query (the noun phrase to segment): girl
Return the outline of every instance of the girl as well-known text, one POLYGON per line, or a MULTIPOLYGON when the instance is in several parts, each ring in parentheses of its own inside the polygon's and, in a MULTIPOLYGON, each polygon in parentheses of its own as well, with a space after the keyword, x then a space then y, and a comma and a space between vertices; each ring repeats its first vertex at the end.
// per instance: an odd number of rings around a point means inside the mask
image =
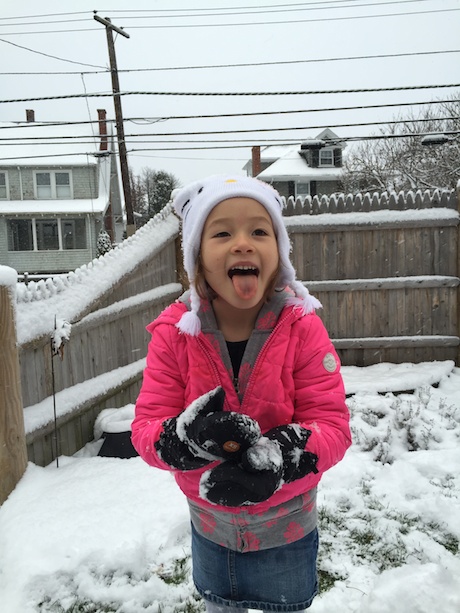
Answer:
POLYGON ((320 318, 313 311, 321 305, 296 278, 289 259, 290 241, 282 219, 282 199, 272 187, 256 179, 234 176, 206 178, 181 190, 174 200, 174 209, 182 220, 182 249, 191 289, 147 327, 151 334, 146 367, 132 427, 134 447, 149 465, 172 471, 189 504, 191 516, 193 579, 209 613, 246 612, 248 608, 270 611, 300 611, 308 608, 317 592, 316 561, 318 543, 316 503, 316 487, 324 471, 340 461, 351 441, 339 360, 320 318))

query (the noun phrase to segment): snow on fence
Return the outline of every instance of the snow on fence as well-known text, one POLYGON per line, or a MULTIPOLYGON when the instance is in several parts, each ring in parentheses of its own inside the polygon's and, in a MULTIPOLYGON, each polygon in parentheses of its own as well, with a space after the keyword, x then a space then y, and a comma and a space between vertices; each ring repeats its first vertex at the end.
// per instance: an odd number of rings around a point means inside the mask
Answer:
MULTIPOLYGON (((18 288, 17 316, 22 388, 29 459, 44 466, 54 459, 53 380, 57 413, 57 430, 60 453, 72 454, 91 439, 95 417, 103 409, 123 406, 135 401, 141 380, 148 340, 145 326, 182 291, 177 270, 181 267, 177 220, 168 209, 137 232, 118 248, 70 275, 68 285, 61 286, 61 280, 50 280, 18 288), (63 347, 63 359, 50 357, 50 341, 56 320, 73 324, 69 340, 63 347)), ((299 276, 323 304, 322 317, 345 365, 365 366, 381 362, 416 362, 436 360, 459 360, 458 307, 459 297, 458 240, 459 214, 450 201, 436 199, 433 206, 399 207, 357 212, 340 212, 329 205, 328 213, 289 216, 284 219, 293 243, 292 260, 299 276)), ((411 197, 398 195, 399 204, 411 202, 411 197)))
POLYGON ((302 215, 315 215, 327 213, 334 214, 338 213, 365 212, 385 210, 400 210, 434 208, 448 208, 457 210, 457 193, 453 190, 438 190, 421 190, 405 192, 390 192, 355 194, 334 194, 330 195, 298 197, 297 199, 291 196, 286 201, 286 207, 283 213, 285 216, 302 215))

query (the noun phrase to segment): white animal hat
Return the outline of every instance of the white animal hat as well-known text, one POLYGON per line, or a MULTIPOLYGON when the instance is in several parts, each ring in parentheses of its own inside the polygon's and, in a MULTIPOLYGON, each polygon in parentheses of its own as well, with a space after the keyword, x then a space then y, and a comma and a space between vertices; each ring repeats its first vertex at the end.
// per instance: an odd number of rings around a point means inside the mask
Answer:
POLYGON ((195 336, 199 334, 201 327, 200 319, 197 314, 200 307, 200 299, 195 286, 195 274, 197 258, 199 253, 202 233, 206 219, 216 205, 227 199, 241 197, 253 199, 265 207, 271 218, 277 240, 280 260, 280 270, 275 287, 290 287, 296 295, 288 302, 303 309, 303 315, 323 306, 318 300, 309 294, 308 290, 300 281, 296 280, 296 274, 289 257, 291 249, 289 237, 283 221, 282 212, 283 204, 279 193, 269 185, 257 179, 236 175, 228 176, 214 176, 193 183, 183 188, 174 196, 173 205, 177 214, 182 220, 182 246, 184 261, 184 267, 189 279, 191 295, 191 311, 184 313, 177 326, 182 332, 195 336))

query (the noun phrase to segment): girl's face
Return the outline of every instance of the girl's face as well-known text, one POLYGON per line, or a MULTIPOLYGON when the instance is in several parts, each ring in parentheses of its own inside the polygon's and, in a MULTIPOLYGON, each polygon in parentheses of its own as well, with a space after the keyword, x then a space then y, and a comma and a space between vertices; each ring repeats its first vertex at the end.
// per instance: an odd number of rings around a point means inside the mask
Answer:
POLYGON ((260 305, 265 299, 267 290, 278 270, 279 258, 277 241, 270 215, 260 203, 252 199, 239 197, 225 200, 214 207, 207 219, 204 226, 201 243, 201 260, 206 281, 217 295, 217 301, 238 309, 250 309, 260 305))

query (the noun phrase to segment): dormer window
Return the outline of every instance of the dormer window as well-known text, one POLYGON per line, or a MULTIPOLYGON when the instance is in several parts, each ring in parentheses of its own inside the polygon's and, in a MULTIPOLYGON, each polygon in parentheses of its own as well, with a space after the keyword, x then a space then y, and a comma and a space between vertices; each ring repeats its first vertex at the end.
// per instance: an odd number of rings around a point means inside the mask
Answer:
POLYGON ((34 181, 35 195, 37 199, 72 199, 71 178, 71 171, 58 171, 34 171, 34 181))
POLYGON ((333 150, 331 149, 321 149, 319 152, 319 166, 333 166, 334 164, 334 159, 333 150))

